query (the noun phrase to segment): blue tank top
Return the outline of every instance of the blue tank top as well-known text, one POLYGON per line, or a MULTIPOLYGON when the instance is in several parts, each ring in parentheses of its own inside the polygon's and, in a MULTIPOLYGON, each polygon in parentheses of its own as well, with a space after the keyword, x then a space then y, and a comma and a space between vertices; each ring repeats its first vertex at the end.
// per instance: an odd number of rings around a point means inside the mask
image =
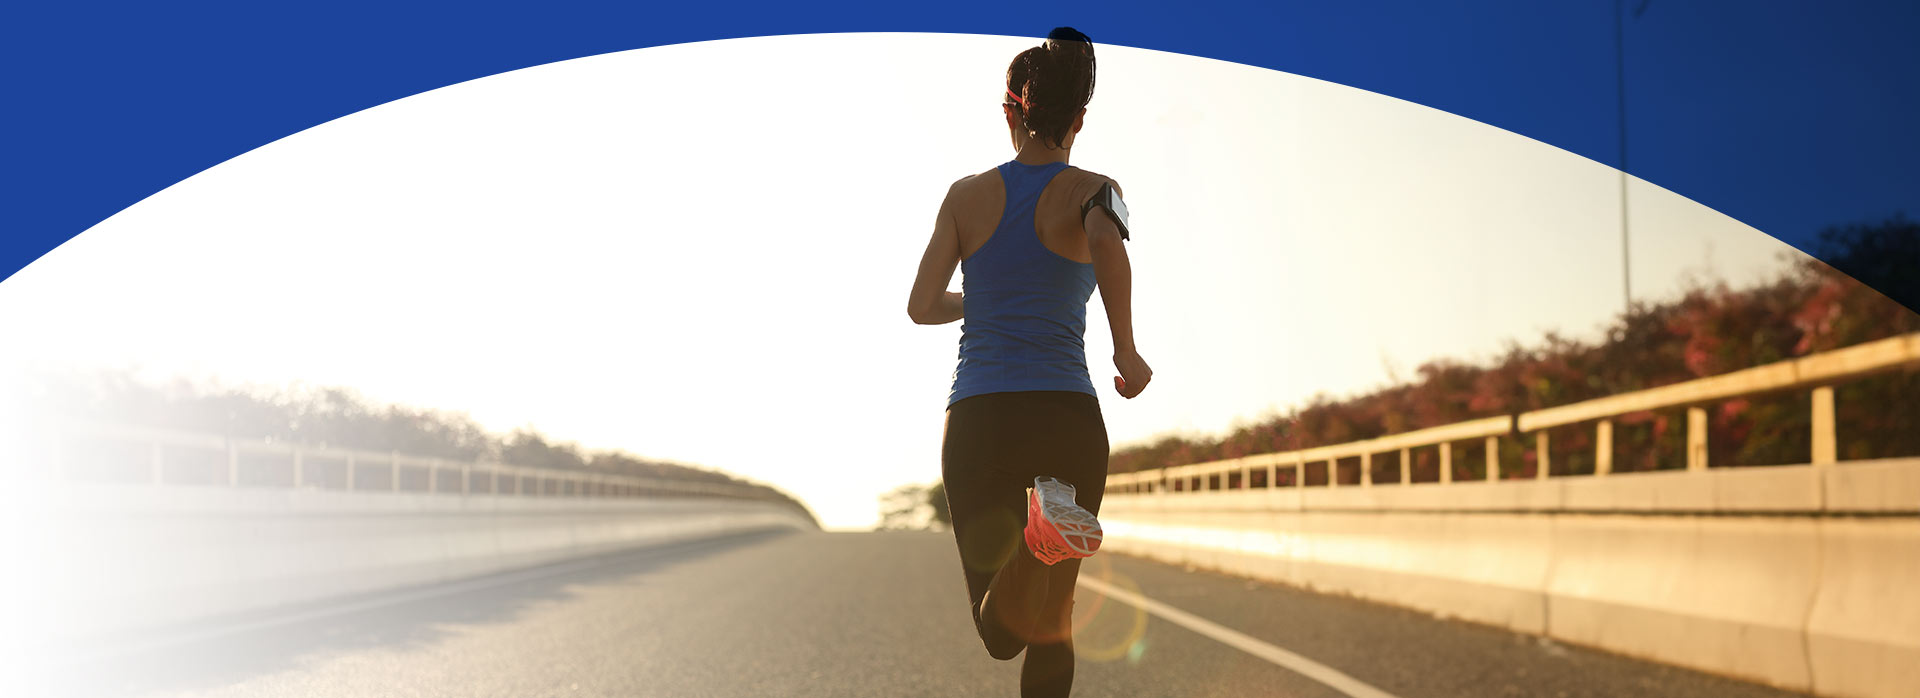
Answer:
POLYGON ((962 263, 964 315, 959 357, 947 406, 976 394, 1019 391, 1075 391, 1097 396, 1089 376, 1083 343, 1086 305, 1096 285, 1093 265, 1069 260, 1043 246, 1034 224, 1036 204, 1045 186, 1066 167, 1065 162, 1034 166, 1012 161, 997 167, 1006 192, 1004 212, 991 238, 962 263))

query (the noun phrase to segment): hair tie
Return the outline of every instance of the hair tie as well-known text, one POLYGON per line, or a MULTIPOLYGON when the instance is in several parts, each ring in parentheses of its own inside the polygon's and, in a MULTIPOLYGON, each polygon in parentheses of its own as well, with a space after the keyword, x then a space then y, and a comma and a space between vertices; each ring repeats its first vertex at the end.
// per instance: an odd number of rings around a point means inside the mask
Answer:
POLYGON ((1016 103, 1020 105, 1023 111, 1027 109, 1027 105, 1024 99, 1019 94, 1015 93, 1010 89, 1008 89, 1007 93, 1016 103))

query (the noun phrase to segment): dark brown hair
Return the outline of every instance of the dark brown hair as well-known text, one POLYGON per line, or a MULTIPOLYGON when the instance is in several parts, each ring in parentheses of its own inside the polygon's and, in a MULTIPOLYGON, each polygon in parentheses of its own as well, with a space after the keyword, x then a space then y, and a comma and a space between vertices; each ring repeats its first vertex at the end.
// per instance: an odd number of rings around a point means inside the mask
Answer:
POLYGON ((1007 90, 1021 98, 1012 105, 1020 111, 1023 127, 1054 147, 1060 147, 1068 135, 1073 121, 1092 96, 1095 76, 1095 60, 1090 38, 1071 27, 1058 27, 1049 32, 1046 42, 1018 54, 1008 68, 1007 90))

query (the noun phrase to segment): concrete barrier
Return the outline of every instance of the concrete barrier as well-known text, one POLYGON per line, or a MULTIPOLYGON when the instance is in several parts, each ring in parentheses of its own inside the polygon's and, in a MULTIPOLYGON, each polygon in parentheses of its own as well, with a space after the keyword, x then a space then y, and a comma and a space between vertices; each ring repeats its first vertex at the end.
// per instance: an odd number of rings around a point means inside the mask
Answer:
POLYGON ((1920 695, 1920 521, 1910 519, 1858 518, 1821 521, 1818 541, 1820 545, 1819 586, 1806 623, 1807 649, 1816 694, 1841 696, 1920 695))
POLYGON ((1425 486, 1107 495, 1101 517, 1108 529, 1105 549, 1385 602, 1819 695, 1904 698, 1920 695, 1920 518, 1913 483, 1920 466, 1910 460, 1808 468, 1714 470, 1521 483, 1492 498, 1500 484, 1474 488, 1425 486))
POLYGON ((1544 587, 1551 565, 1552 529, 1535 516, 1508 514, 1371 514, 1343 512, 1214 513, 1172 510, 1143 511, 1131 502, 1110 500, 1102 508, 1107 550, 1291 584, 1312 590, 1356 596, 1529 633, 1542 633, 1548 628, 1544 587))
POLYGON ((814 528, 810 517, 777 503, 711 498, 579 498, 338 492, 315 490, 55 484, 45 503, 43 559, 28 565, 46 603, 37 612, 49 641, 74 642, 335 597, 441 582, 634 547, 774 528, 814 528))
POLYGON ((1808 517, 1714 517, 1561 515, 1551 517, 1553 569, 1545 584, 1549 621, 1547 634, 1562 640, 1799 690, 1811 689, 1803 629, 1820 577, 1819 520, 1808 517))

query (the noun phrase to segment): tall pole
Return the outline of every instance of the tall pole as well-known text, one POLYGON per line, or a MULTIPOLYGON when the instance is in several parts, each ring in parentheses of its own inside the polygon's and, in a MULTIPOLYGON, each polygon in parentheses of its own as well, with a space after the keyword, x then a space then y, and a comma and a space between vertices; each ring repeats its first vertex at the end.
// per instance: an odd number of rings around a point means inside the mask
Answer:
POLYGON ((1631 313, 1631 287, 1628 210, 1627 149, 1627 116, 1624 74, 1624 0, 1615 0, 1614 9, 1616 49, 1616 76, 1619 140, 1619 177, 1620 223, 1621 228, 1624 312, 1631 313))

